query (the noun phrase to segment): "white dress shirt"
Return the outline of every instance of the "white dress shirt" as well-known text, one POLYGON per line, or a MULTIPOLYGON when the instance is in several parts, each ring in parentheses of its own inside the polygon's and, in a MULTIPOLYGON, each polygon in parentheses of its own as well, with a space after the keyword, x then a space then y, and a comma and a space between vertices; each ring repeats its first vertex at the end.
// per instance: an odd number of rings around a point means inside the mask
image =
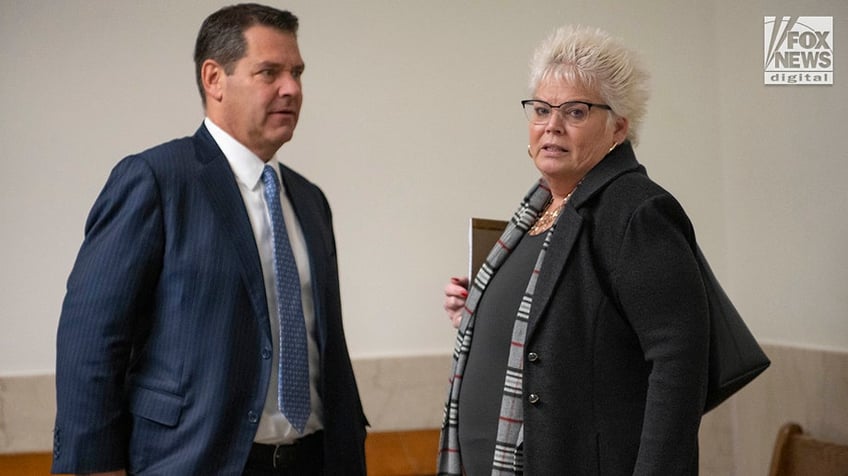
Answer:
POLYGON ((323 408, 317 392, 319 364, 319 357, 316 338, 314 305, 308 252, 303 233, 293 208, 285 192, 285 185, 280 176, 279 164, 276 155, 267 162, 276 172, 281 186, 280 195, 283 214, 300 279, 303 310, 307 330, 311 402, 311 413, 303 435, 297 432, 278 409, 279 319, 276 303, 277 295, 273 264, 273 241, 269 214, 264 195, 264 185, 261 178, 266 163, 220 128, 207 117, 204 123, 215 141, 226 157, 235 176, 249 217, 261 261, 273 340, 273 367, 265 403, 254 442, 266 444, 286 444, 322 428, 323 408))

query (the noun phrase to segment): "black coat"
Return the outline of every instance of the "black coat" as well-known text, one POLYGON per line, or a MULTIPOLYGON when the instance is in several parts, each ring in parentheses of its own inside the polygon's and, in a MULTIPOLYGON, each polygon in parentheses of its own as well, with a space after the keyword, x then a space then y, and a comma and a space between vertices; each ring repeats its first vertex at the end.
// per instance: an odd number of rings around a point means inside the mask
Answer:
POLYGON ((629 143, 624 143, 592 169, 570 199, 556 228, 540 274, 529 319, 524 376, 524 433, 525 475, 681 475, 698 474, 698 432, 706 390, 708 351, 708 304, 694 252, 695 240, 693 228, 681 206, 670 194, 648 178, 644 168, 638 164, 629 143))

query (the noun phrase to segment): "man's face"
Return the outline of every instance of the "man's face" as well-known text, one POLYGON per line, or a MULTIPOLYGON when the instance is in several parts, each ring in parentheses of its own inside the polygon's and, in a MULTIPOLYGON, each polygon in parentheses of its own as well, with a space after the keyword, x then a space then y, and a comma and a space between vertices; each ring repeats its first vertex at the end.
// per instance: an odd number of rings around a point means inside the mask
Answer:
POLYGON ((280 147, 291 139, 298 120, 302 99, 301 78, 304 68, 296 38, 293 34, 264 26, 253 26, 245 30, 246 55, 236 62, 232 72, 220 76, 220 94, 214 118, 210 113, 210 118, 237 140, 265 161, 269 160, 280 147))

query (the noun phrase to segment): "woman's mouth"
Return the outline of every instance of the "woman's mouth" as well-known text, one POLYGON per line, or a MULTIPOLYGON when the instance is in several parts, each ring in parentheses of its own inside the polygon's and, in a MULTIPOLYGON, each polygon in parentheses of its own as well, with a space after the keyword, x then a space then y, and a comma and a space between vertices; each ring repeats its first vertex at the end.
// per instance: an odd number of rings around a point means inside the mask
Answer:
POLYGON ((554 144, 545 144, 539 149, 541 150, 550 153, 567 153, 568 151, 569 150, 561 146, 554 144))

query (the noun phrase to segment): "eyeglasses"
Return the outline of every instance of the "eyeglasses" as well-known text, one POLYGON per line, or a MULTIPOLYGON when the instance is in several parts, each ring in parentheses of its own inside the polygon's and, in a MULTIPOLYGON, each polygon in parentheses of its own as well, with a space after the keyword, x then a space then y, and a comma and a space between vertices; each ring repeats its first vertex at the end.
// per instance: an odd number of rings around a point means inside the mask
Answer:
POLYGON ((592 107, 609 110, 613 110, 610 106, 602 104, 597 104, 581 101, 571 101, 555 106, 541 100, 523 100, 521 102, 526 116, 529 121, 534 124, 546 124, 549 122, 554 109, 558 109, 561 116, 567 125, 572 126, 580 126, 587 120, 592 107))

